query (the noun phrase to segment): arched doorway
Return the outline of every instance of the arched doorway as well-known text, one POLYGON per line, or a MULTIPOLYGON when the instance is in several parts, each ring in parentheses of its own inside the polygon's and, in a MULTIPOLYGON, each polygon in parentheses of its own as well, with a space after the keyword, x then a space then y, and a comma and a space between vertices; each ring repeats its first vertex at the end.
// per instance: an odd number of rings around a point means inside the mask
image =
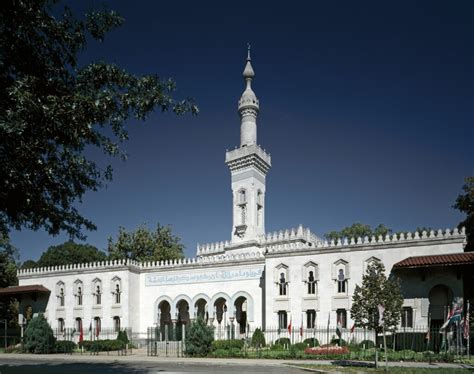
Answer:
POLYGON ((182 326, 187 326, 190 322, 189 307, 188 301, 182 299, 181 298, 176 305, 177 320, 176 327, 176 336, 177 340, 182 340, 183 329, 182 326))
POLYGON ((172 335, 172 330, 171 311, 171 307, 170 303, 166 300, 162 300, 158 306, 158 316, 157 320, 159 321, 160 330, 161 334, 161 340, 166 340, 166 332, 168 335, 168 340, 170 340, 172 335))
POLYGON ((228 318, 227 313, 228 315, 227 299, 220 297, 214 301, 214 317, 217 322, 217 339, 224 339, 228 333, 227 322, 228 318))
POLYGON ((196 301, 195 306, 195 318, 201 317, 207 323, 209 317, 208 313, 208 309, 207 302, 204 298, 201 298, 196 301))
POLYGON ((439 333, 439 329, 443 324, 448 313, 448 309, 451 307, 453 299, 453 293, 451 289, 445 285, 440 284, 433 287, 430 291, 428 296, 429 298, 429 313, 431 332, 432 337, 431 342, 433 351, 438 352, 442 345, 441 335, 439 333))
POLYGON ((429 309, 431 320, 432 325, 435 325, 439 323, 440 327, 442 325, 446 317, 448 309, 451 305, 453 300, 453 293, 451 289, 445 285, 440 284, 435 286, 430 290, 429 295, 429 309))
POLYGON ((235 308, 235 315, 236 321, 239 325, 239 330, 240 334, 245 334, 247 330, 247 298, 243 296, 241 296, 236 299, 234 304, 235 308))

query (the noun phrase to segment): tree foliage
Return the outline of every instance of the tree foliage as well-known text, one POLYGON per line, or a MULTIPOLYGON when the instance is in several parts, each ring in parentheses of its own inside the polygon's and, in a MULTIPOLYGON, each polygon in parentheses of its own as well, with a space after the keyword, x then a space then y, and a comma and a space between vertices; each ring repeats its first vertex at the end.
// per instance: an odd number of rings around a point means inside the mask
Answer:
POLYGON ((359 223, 355 223, 350 226, 346 227, 339 231, 331 231, 323 236, 328 240, 336 240, 346 238, 355 238, 368 236, 369 238, 373 235, 377 237, 380 235, 384 236, 387 234, 389 234, 393 231, 384 225, 380 224, 373 229, 372 229, 370 225, 359 223))
POLYGON ((466 251, 474 251, 474 177, 469 177, 465 179, 465 183, 462 188, 465 194, 460 194, 457 198, 453 207, 466 214, 466 218, 458 225, 459 228, 466 227, 467 242, 466 251))
POLYGON ((84 66, 78 66, 78 56, 92 38, 100 42, 110 30, 121 25, 124 20, 115 12, 107 9, 93 10, 81 18, 76 18, 66 6, 60 17, 52 15, 60 12, 54 0, 5 0, 0 9, 0 232, 6 233, 12 228, 19 229, 26 227, 35 230, 41 228, 54 235, 64 231, 75 237, 83 237, 83 229, 95 229, 95 225, 81 215, 74 205, 89 190, 95 191, 112 178, 111 165, 98 165, 84 154, 85 148, 96 147, 109 156, 125 156, 119 145, 128 138, 124 123, 131 118, 143 120, 156 108, 162 111, 172 111, 178 114, 188 112, 197 113, 197 108, 191 100, 174 100, 175 82, 155 75, 136 76, 114 65, 103 62, 92 62, 84 66))
POLYGON ((379 333, 383 331, 383 327, 379 322, 379 316, 378 305, 382 305, 385 309, 383 316, 383 324, 386 331, 395 331, 400 319, 403 300, 398 282, 394 279, 386 278, 384 265, 380 262, 376 261, 368 265, 366 272, 363 277, 361 286, 356 285, 352 299, 351 316, 357 327, 364 327, 375 331, 379 333))
POLYGON ((28 352, 33 353, 41 354, 50 353, 55 349, 55 339, 51 328, 44 316, 41 314, 31 319, 24 333, 25 347, 28 352))
POLYGON ((108 250, 110 259, 119 259, 126 258, 138 261, 158 261, 180 259, 184 257, 184 245, 180 243, 180 238, 173 234, 170 226, 163 226, 158 223, 154 231, 149 230, 146 226, 142 225, 134 231, 128 231, 122 227, 119 228, 119 232, 116 242, 110 237, 108 241, 108 250))
POLYGON ((16 275, 17 267, 19 256, 18 250, 10 242, 8 236, 4 235, 0 235, 0 288, 15 285, 18 283, 16 275))
POLYGON ((206 323, 202 317, 198 316, 197 320, 194 321, 186 331, 186 338, 185 342, 186 350, 186 355, 196 357, 203 357, 208 355, 212 348, 212 343, 214 339, 213 327, 206 325, 206 323))
MULTIPOLYGON (((36 263, 31 260, 26 261, 28 267, 44 267, 91 262, 101 261, 105 261, 107 258, 106 254, 95 247, 87 244, 79 244, 72 241, 68 241, 56 246, 51 246, 44 252, 36 263)), ((23 265, 22 268, 26 268, 23 265)))
POLYGON ((252 347, 259 348, 265 347, 266 344, 265 337, 261 329, 260 328, 256 328, 253 334, 251 339, 251 343, 252 347))

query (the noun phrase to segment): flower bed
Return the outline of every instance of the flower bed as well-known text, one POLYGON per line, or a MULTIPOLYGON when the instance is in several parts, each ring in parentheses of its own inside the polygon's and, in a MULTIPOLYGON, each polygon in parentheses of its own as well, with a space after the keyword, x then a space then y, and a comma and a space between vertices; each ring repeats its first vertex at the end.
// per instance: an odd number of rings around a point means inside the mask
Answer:
POLYGON ((347 346, 339 346, 333 345, 327 346, 329 345, 322 345, 324 346, 314 347, 310 347, 306 348, 304 352, 307 354, 318 355, 336 355, 341 354, 341 355, 350 353, 349 352, 349 350, 347 346))

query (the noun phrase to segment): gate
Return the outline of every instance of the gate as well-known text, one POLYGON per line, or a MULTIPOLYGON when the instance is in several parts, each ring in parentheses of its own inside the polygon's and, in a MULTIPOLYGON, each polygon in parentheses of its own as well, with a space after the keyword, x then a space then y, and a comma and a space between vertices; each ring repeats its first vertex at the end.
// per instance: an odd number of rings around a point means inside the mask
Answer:
POLYGON ((181 338, 185 335, 185 325, 176 327, 166 325, 161 328, 157 327, 149 327, 147 330, 147 356, 174 357, 184 357, 185 345, 184 339, 181 338))

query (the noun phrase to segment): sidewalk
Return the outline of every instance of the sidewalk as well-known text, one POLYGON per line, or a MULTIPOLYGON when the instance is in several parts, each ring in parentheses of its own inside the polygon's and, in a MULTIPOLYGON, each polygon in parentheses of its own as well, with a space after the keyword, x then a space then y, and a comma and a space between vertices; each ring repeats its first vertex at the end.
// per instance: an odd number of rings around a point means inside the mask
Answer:
MULTIPOLYGON (((221 359, 217 358, 191 358, 161 357, 147 356, 140 352, 135 352, 131 355, 125 356, 120 356, 111 353, 110 355, 104 354, 98 355, 82 354, 50 354, 46 355, 24 354, 0 354, 0 363, 8 363, 8 361, 27 361, 69 363, 73 362, 94 363, 114 363, 118 362, 129 363, 145 363, 175 362, 177 361, 195 364, 218 365, 224 365, 229 364, 247 366, 278 366, 307 364, 339 366, 349 366, 348 363, 354 363, 354 366, 365 366, 373 364, 374 362, 326 360, 290 360, 225 358, 221 359)), ((388 367, 403 367, 426 368, 463 368, 474 369, 474 365, 450 363, 435 363, 431 364, 422 362, 388 362, 388 367)), ((382 367, 386 364, 381 361, 380 366, 382 367)))

